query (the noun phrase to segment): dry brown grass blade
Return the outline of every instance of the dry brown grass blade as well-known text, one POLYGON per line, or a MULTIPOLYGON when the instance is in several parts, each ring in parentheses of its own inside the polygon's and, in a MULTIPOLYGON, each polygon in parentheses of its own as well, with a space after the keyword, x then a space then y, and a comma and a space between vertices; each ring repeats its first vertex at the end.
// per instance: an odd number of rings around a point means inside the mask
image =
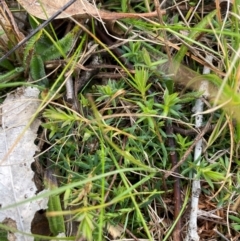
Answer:
MULTIPOLYGON (((97 9, 94 5, 90 4, 87 0, 78 0, 74 3, 67 9, 56 18, 65 18, 73 16, 79 18, 86 18, 90 16, 98 17, 105 20, 112 20, 124 18, 133 18, 152 17, 157 16, 157 11, 146 13, 139 14, 135 13, 122 13, 110 12, 102 10, 97 9)), ((57 0, 53 1, 43 0, 40 1, 36 0, 31 1, 27 0, 17 0, 22 7, 26 9, 27 12, 34 16, 45 20, 47 19, 63 6, 69 2, 69 0, 57 0)), ((161 10, 162 14, 165 14, 165 10, 161 10)))

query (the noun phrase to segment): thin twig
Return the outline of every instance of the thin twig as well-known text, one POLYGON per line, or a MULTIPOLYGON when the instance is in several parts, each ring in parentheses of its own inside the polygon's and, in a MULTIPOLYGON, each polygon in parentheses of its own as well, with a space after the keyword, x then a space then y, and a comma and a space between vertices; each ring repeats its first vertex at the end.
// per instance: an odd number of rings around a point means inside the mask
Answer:
MULTIPOLYGON (((171 125, 171 124, 168 123, 166 126, 166 131, 168 138, 167 137, 168 142, 168 146, 169 146, 171 150, 170 151, 169 157, 171 160, 173 166, 177 165, 178 159, 177 152, 175 151, 176 149, 176 145, 175 140, 173 136, 173 129, 171 125)), ((181 197, 180 178, 176 176, 174 178, 174 216, 175 220, 177 219, 181 210, 181 205, 182 205, 181 201, 181 197)), ((180 217, 177 222, 173 232, 173 240, 176 241, 181 241, 181 217, 180 217)), ((179 168, 176 168, 175 173, 179 174, 179 168)))
POLYGON ((218 228, 214 228, 213 231, 219 235, 222 239, 226 241, 231 241, 228 239, 222 234, 216 229, 218 228))
MULTIPOLYGON (((201 128, 185 129, 180 127, 176 125, 172 125, 172 127, 174 131, 174 132, 179 133, 184 136, 194 136, 199 133, 201 132, 204 127, 202 128, 201 128)), ((207 131, 208 132, 209 132, 213 131, 216 126, 217 125, 210 125, 207 131)))

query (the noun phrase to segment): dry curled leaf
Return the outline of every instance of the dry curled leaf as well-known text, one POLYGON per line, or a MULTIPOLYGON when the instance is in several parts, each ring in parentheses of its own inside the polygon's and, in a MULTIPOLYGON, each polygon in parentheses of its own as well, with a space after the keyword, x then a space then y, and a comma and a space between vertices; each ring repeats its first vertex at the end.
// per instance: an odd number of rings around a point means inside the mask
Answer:
MULTIPOLYGON (((110 12, 102 10, 97 9, 94 5, 90 3, 86 0, 78 0, 75 2, 58 16, 55 18, 64 18, 73 17, 82 18, 86 18, 90 16, 97 17, 107 20, 111 20, 125 18, 130 18, 149 17, 158 16, 156 11, 148 13, 143 13, 139 14, 133 13, 120 13, 110 12)), ((45 20, 50 17, 70 1, 68 0, 57 0, 53 1, 43 0, 17 0, 22 7, 26 9, 27 12, 34 16, 45 20)), ((162 10, 162 14, 166 13, 162 10)))
MULTIPOLYGON (((26 11, 32 15, 42 19, 47 19, 50 17, 62 7, 67 3, 70 1, 68 0, 57 0, 53 1, 43 0, 17 0, 22 7, 26 9, 26 11)), ((81 16, 86 18, 87 14, 92 15, 96 15, 96 14, 98 10, 91 4, 86 0, 78 0, 74 3, 56 18, 66 18, 72 16, 80 15, 81 16)))

